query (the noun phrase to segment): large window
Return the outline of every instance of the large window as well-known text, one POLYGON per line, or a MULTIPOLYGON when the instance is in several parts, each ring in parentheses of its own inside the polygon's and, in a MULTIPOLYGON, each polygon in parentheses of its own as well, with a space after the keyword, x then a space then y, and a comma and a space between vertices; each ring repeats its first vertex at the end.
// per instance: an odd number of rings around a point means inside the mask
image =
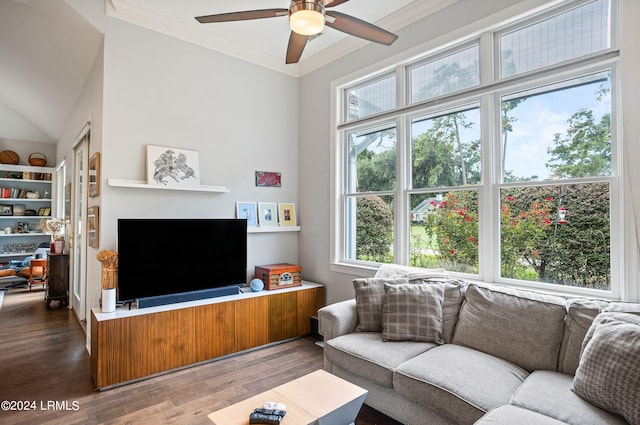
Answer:
POLYGON ((339 206, 341 237, 335 262, 356 266, 377 263, 394 263, 425 267, 443 267, 454 273, 492 281, 581 292, 600 291, 615 293, 616 230, 618 226, 619 172, 615 159, 617 151, 615 105, 618 53, 611 37, 615 17, 608 0, 576 2, 504 27, 417 60, 397 65, 394 71, 340 87, 343 120, 338 125, 341 166, 337 167, 342 189, 339 206), (493 43, 480 43, 481 38, 493 38, 493 43), (480 75, 495 67, 495 75, 480 75), (485 61, 499 66, 481 66, 485 61))

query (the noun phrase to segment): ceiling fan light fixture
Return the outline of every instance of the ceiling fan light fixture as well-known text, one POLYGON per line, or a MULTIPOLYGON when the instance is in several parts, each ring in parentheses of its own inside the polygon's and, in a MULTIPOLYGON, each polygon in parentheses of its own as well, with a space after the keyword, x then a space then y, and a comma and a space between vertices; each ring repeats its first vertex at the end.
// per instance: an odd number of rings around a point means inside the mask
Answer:
POLYGON ((292 1, 289 10, 289 19, 291 30, 302 35, 314 35, 318 34, 323 30, 325 22, 325 11, 324 4, 320 1, 292 1))

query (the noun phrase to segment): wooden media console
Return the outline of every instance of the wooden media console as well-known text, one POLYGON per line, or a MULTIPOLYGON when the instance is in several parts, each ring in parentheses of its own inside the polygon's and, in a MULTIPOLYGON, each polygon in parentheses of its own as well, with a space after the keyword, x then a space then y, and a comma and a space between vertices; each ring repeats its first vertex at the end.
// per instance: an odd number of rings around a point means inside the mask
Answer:
POLYGON ((301 286, 272 291, 252 292, 169 305, 130 310, 121 308, 112 313, 102 313, 99 308, 93 308, 91 316, 91 370, 94 383, 98 390, 151 376, 261 346, 310 334, 310 320, 325 303, 324 286, 306 281, 301 286))

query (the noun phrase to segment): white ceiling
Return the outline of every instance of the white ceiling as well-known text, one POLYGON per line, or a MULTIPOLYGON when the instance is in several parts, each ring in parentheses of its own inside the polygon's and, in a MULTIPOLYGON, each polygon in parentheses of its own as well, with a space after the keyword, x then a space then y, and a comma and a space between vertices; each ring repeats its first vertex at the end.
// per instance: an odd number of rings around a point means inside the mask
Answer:
MULTIPOLYGON (((299 64, 285 65, 285 53, 290 31, 287 16, 281 17, 229 23, 200 24, 193 18, 197 16, 238 11, 288 7, 290 0, 0 0, 0 130, 0 143, 5 139, 55 143, 59 137, 69 114, 76 102, 102 41, 105 14, 138 25, 294 76, 301 76, 370 43, 327 27, 320 36, 308 42, 299 64)), ((459 0, 352 0, 334 9, 375 24, 394 32, 459 0)))

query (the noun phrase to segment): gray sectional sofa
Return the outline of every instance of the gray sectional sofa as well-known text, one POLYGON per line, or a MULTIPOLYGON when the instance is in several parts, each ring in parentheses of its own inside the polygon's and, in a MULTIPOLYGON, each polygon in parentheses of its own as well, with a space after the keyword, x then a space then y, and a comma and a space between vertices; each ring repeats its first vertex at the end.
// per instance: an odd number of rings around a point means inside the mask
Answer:
POLYGON ((640 313, 640 304, 563 297, 485 284, 472 283, 447 277, 446 272, 382 266, 375 278, 354 280, 355 298, 324 307, 319 312, 320 332, 324 338, 325 370, 368 389, 366 404, 405 424, 567 424, 576 425, 599 424, 640 424, 640 316, 628 313, 640 313))

